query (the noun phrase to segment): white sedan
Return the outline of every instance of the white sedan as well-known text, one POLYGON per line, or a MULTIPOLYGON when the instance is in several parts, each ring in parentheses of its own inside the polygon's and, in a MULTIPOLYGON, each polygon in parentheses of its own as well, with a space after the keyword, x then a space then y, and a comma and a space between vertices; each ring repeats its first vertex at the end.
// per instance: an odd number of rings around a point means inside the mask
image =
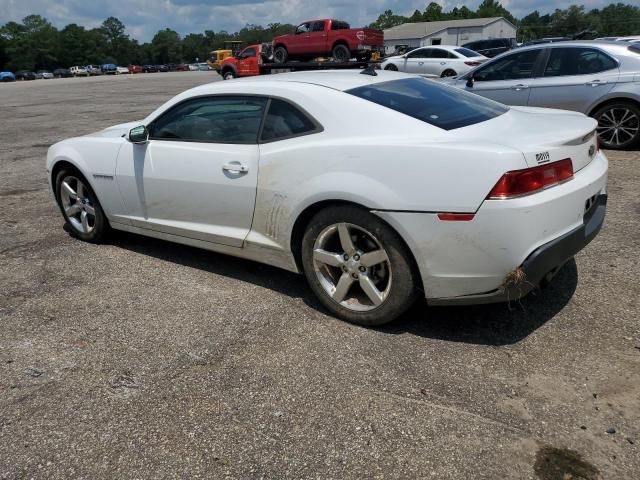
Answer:
POLYGON ((129 68, 121 66, 117 66, 116 70, 116 74, 130 74, 129 68))
POLYGON ((440 77, 449 77, 461 75, 490 59, 474 51, 463 47, 455 46, 442 45, 438 46, 417 48, 403 55, 389 57, 385 59, 381 65, 381 69, 419 74, 428 74, 440 77))
POLYGON ((604 221, 608 160, 597 145, 595 121, 579 113, 522 107, 509 107, 434 81, 395 72, 366 70, 280 74, 204 85, 181 93, 141 120, 57 143, 48 150, 47 173, 56 200, 73 235, 82 240, 98 243, 110 229, 127 231, 259 261, 305 275, 314 293, 327 309, 343 319, 363 325, 378 325, 391 321, 406 310, 422 294, 432 305, 481 303, 515 300, 547 280, 596 235, 604 221))

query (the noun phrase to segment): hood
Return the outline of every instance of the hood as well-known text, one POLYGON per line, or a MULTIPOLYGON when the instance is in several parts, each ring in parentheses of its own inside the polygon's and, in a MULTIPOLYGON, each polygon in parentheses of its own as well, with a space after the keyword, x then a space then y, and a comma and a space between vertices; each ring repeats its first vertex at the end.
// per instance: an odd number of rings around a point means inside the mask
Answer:
POLYGON ((132 128, 143 124, 143 120, 138 120, 140 121, 136 121, 119 124, 112 126, 100 131, 87 135, 91 137, 120 137, 124 135, 132 128))
POLYGON ((294 36, 293 32, 288 34, 286 34, 278 36, 273 38, 272 43, 274 43, 278 41, 279 40, 289 38, 294 36))

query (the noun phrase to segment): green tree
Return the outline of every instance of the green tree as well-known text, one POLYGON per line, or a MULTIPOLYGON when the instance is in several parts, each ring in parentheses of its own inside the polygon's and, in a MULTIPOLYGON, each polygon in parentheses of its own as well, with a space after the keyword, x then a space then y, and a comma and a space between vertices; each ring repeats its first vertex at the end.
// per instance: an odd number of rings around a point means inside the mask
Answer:
POLYGON ((437 21, 444 20, 443 12, 442 11, 442 7, 437 3, 431 1, 426 8, 422 16, 423 21, 437 21))
POLYGON ((387 10, 376 19, 369 27, 382 30, 390 28, 401 24, 407 21, 406 17, 393 14, 392 10, 387 10))
POLYGON ((173 30, 166 28, 165 30, 161 30, 156 33, 151 42, 152 55, 155 63, 163 64, 170 63, 175 63, 181 61, 181 48, 180 35, 173 30))

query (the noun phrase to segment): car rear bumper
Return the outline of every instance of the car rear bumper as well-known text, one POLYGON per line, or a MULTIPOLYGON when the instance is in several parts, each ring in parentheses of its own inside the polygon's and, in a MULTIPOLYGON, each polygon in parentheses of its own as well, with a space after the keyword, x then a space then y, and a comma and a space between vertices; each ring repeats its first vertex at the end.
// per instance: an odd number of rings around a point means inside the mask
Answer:
POLYGON ((505 302, 521 298, 552 279, 562 266, 594 239, 604 223, 607 199, 607 194, 599 194, 594 199, 591 208, 584 214, 583 225, 541 246, 531 253, 519 268, 518 274, 514 275, 496 290, 483 294, 429 300, 430 305, 466 305, 505 302))
POLYGON ((405 239, 415 258, 421 276, 425 296, 430 304, 465 304, 498 302, 523 296, 537 286, 582 248, 596 235, 602 223, 606 206, 606 190, 608 159, 600 150, 588 165, 576 172, 571 180, 531 195, 505 200, 485 200, 470 221, 441 221, 435 213, 373 211, 386 221, 405 239), (512 285, 516 273, 520 281, 512 285))

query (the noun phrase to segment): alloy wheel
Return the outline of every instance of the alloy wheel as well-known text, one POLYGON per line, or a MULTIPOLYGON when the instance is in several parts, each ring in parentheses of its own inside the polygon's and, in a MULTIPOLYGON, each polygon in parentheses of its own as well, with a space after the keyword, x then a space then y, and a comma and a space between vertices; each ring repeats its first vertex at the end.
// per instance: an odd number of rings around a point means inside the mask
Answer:
POLYGON ((91 233, 95 227, 96 215, 94 206, 88 195, 88 189, 79 178, 70 175, 63 178, 60 187, 60 194, 62 206, 71 226, 77 231, 84 234, 91 233))
POLYGON ((606 146, 618 147, 627 144, 637 137, 640 127, 640 119, 636 113, 628 108, 622 107, 613 107, 603 112, 598 119, 598 124, 597 131, 600 138, 606 146))
POLYGON ((320 284, 326 293, 333 301, 350 310, 359 312, 372 310, 382 305, 388 297, 392 283, 391 265, 388 254, 373 234, 358 226, 348 223, 338 223, 326 227, 318 236, 313 247, 313 261, 315 273, 320 284))

